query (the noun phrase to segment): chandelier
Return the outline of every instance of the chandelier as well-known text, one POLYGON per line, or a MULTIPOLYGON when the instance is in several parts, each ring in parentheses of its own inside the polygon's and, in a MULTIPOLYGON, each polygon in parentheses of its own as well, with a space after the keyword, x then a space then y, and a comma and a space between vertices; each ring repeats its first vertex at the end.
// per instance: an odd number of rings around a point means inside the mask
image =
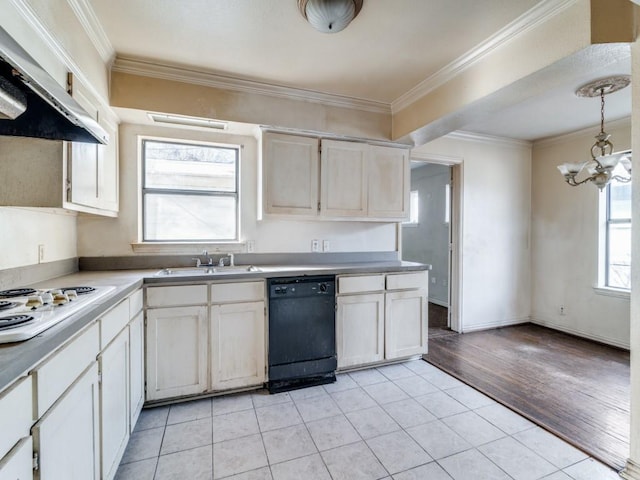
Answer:
POLYGON ((613 179, 627 184, 631 179, 631 151, 613 153, 613 145, 608 134, 604 130, 604 121, 605 95, 618 91, 628 86, 630 82, 630 76, 624 75, 600 79, 589 83, 581 87, 576 91, 576 95, 582 97, 601 97, 601 112, 600 133, 595 136, 596 141, 591 148, 591 160, 577 163, 565 163, 557 167, 569 185, 576 186, 592 181, 601 191, 613 179), (580 180, 576 179, 584 169, 589 175, 580 180), (615 169, 620 164, 624 169, 615 169))
POLYGON ((356 17, 362 8, 363 0, 298 0, 298 7, 303 17, 317 30, 324 33, 335 33, 339 32, 348 26, 351 21, 356 17))

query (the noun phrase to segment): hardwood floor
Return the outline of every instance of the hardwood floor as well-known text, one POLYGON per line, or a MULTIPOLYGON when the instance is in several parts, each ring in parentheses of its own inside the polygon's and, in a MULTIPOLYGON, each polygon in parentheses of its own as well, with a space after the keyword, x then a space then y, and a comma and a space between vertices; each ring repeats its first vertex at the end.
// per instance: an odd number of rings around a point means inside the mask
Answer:
POLYGON ((439 337, 429 339, 429 353, 425 359, 557 435, 617 470, 621 470, 625 465, 629 452, 630 397, 629 352, 582 339, 543 327, 529 324, 486 331, 439 337))
POLYGON ((457 334, 454 332, 448 328, 448 308, 430 302, 428 306, 428 338, 433 338, 448 335, 457 334))

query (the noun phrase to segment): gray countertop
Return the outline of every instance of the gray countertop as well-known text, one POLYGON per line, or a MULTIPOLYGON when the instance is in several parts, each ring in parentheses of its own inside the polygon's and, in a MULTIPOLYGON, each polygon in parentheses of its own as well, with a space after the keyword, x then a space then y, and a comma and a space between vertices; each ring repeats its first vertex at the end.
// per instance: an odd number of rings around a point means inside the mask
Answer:
POLYGON ((56 288, 81 285, 102 286, 116 286, 114 291, 84 309, 27 341, 0 345, 0 392, 17 379, 29 373, 30 370, 53 353, 69 339, 121 300, 145 284, 151 285, 200 282, 229 281, 308 275, 359 274, 366 273, 428 270, 431 266, 412 262, 394 261, 396 262, 374 262, 326 265, 281 265, 275 266, 259 265, 260 271, 256 272, 243 271, 221 274, 157 275, 158 269, 148 270, 84 271, 29 285, 35 288, 56 288))

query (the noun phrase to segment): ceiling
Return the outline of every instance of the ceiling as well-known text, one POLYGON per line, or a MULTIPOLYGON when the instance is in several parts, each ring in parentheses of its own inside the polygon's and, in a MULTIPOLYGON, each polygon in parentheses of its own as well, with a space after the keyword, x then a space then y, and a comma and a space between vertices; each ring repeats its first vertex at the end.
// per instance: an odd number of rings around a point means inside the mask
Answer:
MULTIPOLYGON (((177 65, 228 76, 390 104, 455 60, 465 54, 541 2, 536 0, 366 0, 358 17, 343 32, 325 35, 313 29, 299 13, 296 0, 261 1, 255 0, 88 0, 118 57, 149 60, 162 64, 177 65)), ((484 134, 531 140, 590 126, 600 122, 597 101, 577 99, 573 93, 576 87, 588 81, 609 74, 610 64, 605 71, 584 72, 556 87, 466 126, 464 130, 484 134)), ((607 98, 607 118, 619 118, 631 114, 630 88, 607 98)), ((630 73, 630 60, 626 59, 614 66, 614 73, 630 73)))

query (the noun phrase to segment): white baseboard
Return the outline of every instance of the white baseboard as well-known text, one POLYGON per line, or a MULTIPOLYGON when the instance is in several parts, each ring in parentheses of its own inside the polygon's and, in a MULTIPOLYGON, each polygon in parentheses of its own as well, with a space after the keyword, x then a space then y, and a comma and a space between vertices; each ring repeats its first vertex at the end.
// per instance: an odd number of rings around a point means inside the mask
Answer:
POLYGON ((462 329, 462 333, 470 333, 470 332, 486 330, 522 324, 531 322, 530 316, 517 318, 507 319, 500 321, 489 322, 485 323, 472 325, 470 326, 464 325, 462 329))
POLYGON ((640 480, 640 465, 636 463, 632 460, 628 458, 626 466, 620 473, 621 477, 627 480, 640 480))
POLYGON ((445 301, 438 300, 430 297, 428 300, 429 303, 431 303, 447 308, 449 308, 449 304, 445 301))
POLYGON ((536 317, 531 319, 531 323, 557 330, 570 334, 602 343, 624 349, 629 350, 630 346, 629 342, 622 342, 618 340, 600 335, 593 334, 559 324, 552 320, 536 317))

